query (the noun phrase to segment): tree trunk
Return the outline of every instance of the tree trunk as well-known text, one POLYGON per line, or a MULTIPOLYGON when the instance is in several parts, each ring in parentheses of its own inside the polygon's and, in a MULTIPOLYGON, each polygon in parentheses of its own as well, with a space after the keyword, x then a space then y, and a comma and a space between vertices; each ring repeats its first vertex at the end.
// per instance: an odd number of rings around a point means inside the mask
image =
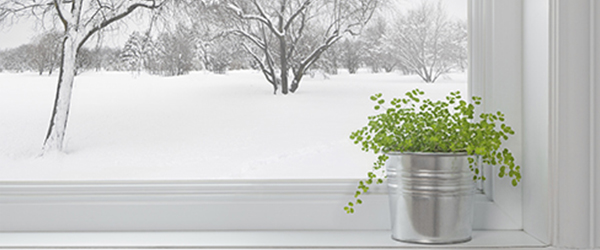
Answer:
POLYGON ((386 73, 390 73, 394 70, 394 66, 392 65, 387 65, 389 66, 384 66, 384 69, 386 73))
POLYGON ((290 91, 293 93, 295 93, 296 89, 297 90, 299 86, 299 80, 294 79, 292 83, 290 91))
POLYGON ((280 54, 281 74, 280 73, 281 82, 282 94, 286 95, 289 91, 288 86, 288 64, 287 60, 288 60, 286 52, 287 48, 286 44, 285 37, 281 37, 279 38, 280 46, 280 54))
POLYGON ((281 80, 282 94, 286 95, 289 93, 288 76, 288 64, 287 43, 285 34, 288 30, 284 30, 284 22, 283 13, 285 13, 285 9, 287 5, 286 1, 284 0, 281 5, 280 14, 278 24, 278 31, 283 35, 279 36, 280 53, 281 75, 281 80))
POLYGON ((63 41, 61 61, 61 65, 60 69, 56 95, 51 119, 47 135, 44 143, 43 150, 44 153, 51 151, 62 151, 69 112, 73 85, 74 81, 77 46, 74 36, 67 34, 63 41))

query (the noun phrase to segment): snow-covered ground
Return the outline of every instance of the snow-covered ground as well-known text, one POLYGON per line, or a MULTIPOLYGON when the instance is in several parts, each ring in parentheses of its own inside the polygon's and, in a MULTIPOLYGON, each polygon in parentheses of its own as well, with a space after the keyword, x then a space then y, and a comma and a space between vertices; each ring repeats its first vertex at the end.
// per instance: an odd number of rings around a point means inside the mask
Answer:
POLYGON ((20 74, 0 73, 0 181, 13 180, 164 180, 233 179, 303 179, 308 178, 331 179, 363 178, 371 167, 374 155, 362 152, 348 137, 351 132, 365 125, 367 116, 374 113, 369 96, 381 92, 387 97, 398 96, 418 87, 434 99, 443 98, 448 92, 458 90, 466 94, 466 75, 454 74, 433 84, 422 83, 416 76, 403 76, 397 73, 371 74, 364 72, 350 76, 342 70, 340 74, 327 79, 318 74, 313 78, 306 76, 297 93, 289 96, 273 95, 271 87, 257 71, 235 71, 222 76, 201 72, 179 77, 164 77, 111 72, 98 73, 90 72, 76 77, 66 142, 66 153, 39 156, 49 121, 56 87, 56 76, 41 76, 31 73, 20 74))

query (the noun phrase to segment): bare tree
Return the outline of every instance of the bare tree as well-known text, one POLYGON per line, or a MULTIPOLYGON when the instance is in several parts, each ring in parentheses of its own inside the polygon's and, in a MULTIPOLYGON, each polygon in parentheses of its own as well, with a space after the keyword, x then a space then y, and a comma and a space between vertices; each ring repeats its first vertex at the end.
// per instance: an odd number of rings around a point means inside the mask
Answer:
POLYGON ((30 56, 30 52, 33 51, 33 45, 29 44, 23 44, 18 47, 6 50, 7 51, 2 52, 2 60, 0 63, 2 63, 2 67, 4 70, 16 72, 23 72, 31 69, 32 61, 30 56))
POLYGON ((75 75, 78 75, 84 72, 94 68, 94 61, 96 60, 96 56, 94 54, 93 50, 89 49, 85 47, 83 47, 79 49, 79 50, 76 57, 75 70, 75 75))
POLYGON ((230 12, 227 8, 223 8, 224 4, 219 1, 208 1, 196 7, 188 9, 188 14, 191 18, 191 22, 192 34, 194 38, 193 42, 196 48, 197 58, 204 69, 219 74, 225 74, 228 69, 233 68, 240 68, 248 66, 246 54, 238 41, 239 37, 228 35, 228 30, 231 30, 236 22, 235 18, 231 17, 230 12))
POLYGON ((347 34, 357 35, 371 17, 380 0, 323 0, 319 1, 303 0, 279 0, 275 1, 261 0, 229 0, 228 7, 240 21, 240 25, 234 32, 244 37, 249 42, 242 45, 259 66, 266 79, 274 88, 276 94, 280 85, 282 94, 295 93, 307 70, 314 64, 325 51, 347 34), (318 40, 305 39, 308 32, 319 32, 312 35, 318 40), (291 82, 289 76, 291 70, 291 82))
POLYGON ((148 34, 141 34, 140 32, 134 31, 129 37, 125 44, 120 56, 121 61, 129 71, 134 72, 140 73, 145 67, 145 62, 147 58, 148 50, 149 45, 152 45, 150 41, 151 39, 148 34))
POLYGON ((162 75, 171 76, 183 75, 189 73, 194 68, 193 61, 195 57, 195 47, 193 41, 193 37, 190 29, 181 24, 179 24, 173 32, 166 32, 162 33, 158 36, 156 44, 159 50, 157 58, 160 64, 160 71, 162 75))
POLYGON ((9 49, 2 53, 6 61, 0 64, 7 70, 19 72, 31 70, 37 72, 40 76, 47 70, 50 75, 53 71, 58 66, 58 62, 60 50, 60 42, 62 35, 54 31, 49 31, 36 36, 32 39, 30 43, 24 44, 16 48, 9 49))
POLYGON ((117 70, 120 65, 110 65, 118 62, 118 56, 121 50, 104 46, 97 46, 89 51, 91 59, 90 65, 90 69, 95 71, 110 70, 117 70))
POLYGON ((48 70, 48 74, 51 75, 54 69, 58 66, 58 62, 60 57, 60 46, 62 34, 56 31, 48 31, 34 38, 32 46, 33 51, 30 51, 30 56, 32 64, 33 62, 32 68, 38 71, 39 75, 42 75, 44 71, 48 70))
POLYGON ((350 74, 355 74, 361 66, 364 60, 366 48, 367 47, 363 42, 363 41, 357 38, 347 38, 341 42, 341 61, 343 66, 347 69, 350 74))
POLYGON ((424 1, 416 8, 408 11, 406 15, 399 18, 390 35, 385 38, 385 43, 392 48, 392 52, 397 55, 400 62, 403 66, 407 67, 409 71, 417 74, 426 82, 430 83, 434 82, 442 75, 460 67, 461 60, 466 60, 466 47, 467 39, 466 26, 457 21, 450 21, 440 1, 436 4, 424 1))
POLYGON ((337 75, 339 69, 341 65, 342 46, 337 42, 328 49, 321 55, 320 60, 317 61, 313 67, 315 67, 323 71, 324 74, 337 75))
POLYGON ((468 68, 468 31, 467 22, 455 21, 451 23, 451 30, 454 30, 449 38, 450 42, 448 45, 449 47, 447 51, 455 52, 448 55, 448 58, 453 58, 456 62, 458 69, 463 72, 468 68))
POLYGON ((243 60, 245 58, 243 49, 234 37, 228 36, 224 36, 209 40, 203 40, 198 44, 199 56, 201 59, 205 69, 217 74, 225 74, 230 67, 234 66, 234 68, 242 68, 245 66, 243 60), (232 65, 235 61, 237 65, 232 65))
POLYGON ((10 18, 28 17, 35 16, 44 18, 49 16, 57 18, 64 29, 61 46, 61 58, 60 69, 55 100, 50 123, 43 147, 43 152, 54 151, 62 151, 69 112, 73 85, 76 71, 76 62, 77 54, 89 38, 106 28, 121 20, 138 9, 156 9, 162 6, 166 0, 96 0, 92 1, 84 0, 5 0, 0 3, 0 22, 6 21, 10 18))
POLYGON ((368 45, 363 52, 364 54, 364 63, 371 68, 372 73, 379 73, 382 69, 389 73, 399 66, 398 58, 391 52, 392 50, 389 45, 383 42, 385 37, 389 32, 389 22, 379 15, 376 19, 371 22, 367 28, 366 26, 364 33, 360 36, 363 43, 368 45))

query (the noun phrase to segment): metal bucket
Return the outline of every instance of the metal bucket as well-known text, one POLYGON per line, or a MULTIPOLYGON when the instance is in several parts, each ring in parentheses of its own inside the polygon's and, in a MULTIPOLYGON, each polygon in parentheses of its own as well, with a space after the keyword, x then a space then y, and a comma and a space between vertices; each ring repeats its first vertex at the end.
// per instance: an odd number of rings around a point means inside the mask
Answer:
POLYGON ((473 176, 468 164, 468 158, 467 154, 442 153, 390 153, 386 166, 392 225, 392 238, 404 242, 432 244, 445 244, 466 242, 471 239, 473 214, 473 198, 475 187, 473 176))

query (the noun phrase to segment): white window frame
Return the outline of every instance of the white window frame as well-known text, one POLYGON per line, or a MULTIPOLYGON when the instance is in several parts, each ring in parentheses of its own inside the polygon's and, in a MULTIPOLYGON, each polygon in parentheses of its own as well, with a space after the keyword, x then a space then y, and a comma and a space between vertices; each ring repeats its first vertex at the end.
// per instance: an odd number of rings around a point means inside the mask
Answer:
MULTIPOLYGON (((598 70, 600 54, 600 11, 593 0, 471 0, 471 13, 485 13, 470 28, 489 32, 472 45, 477 47, 472 57, 476 62, 471 69, 472 94, 484 96, 486 110, 502 109, 520 136, 511 140, 511 148, 523 166, 523 179, 520 188, 514 189, 503 180, 494 182, 492 199, 482 198, 476 204, 489 204, 487 209, 477 209, 476 215, 487 219, 475 229, 493 229, 475 232, 476 247, 549 247, 592 248, 600 246, 600 194, 594 188, 600 181, 600 171, 595 170, 600 165, 595 156, 600 154, 599 110, 600 78, 598 70), (533 244, 514 243, 520 239, 527 241, 533 244), (506 216, 498 219, 490 213, 506 216)), ((95 241, 93 235, 72 234, 68 231, 111 231, 103 234, 108 241, 125 242, 136 235, 118 231, 251 230, 246 236, 266 230, 287 230, 298 237, 320 238, 339 235, 345 244, 331 245, 289 244, 295 247, 357 247, 356 238, 374 239, 369 232, 389 231, 387 199, 383 187, 375 188, 355 215, 345 215, 342 209, 356 186, 355 180, 307 181, 187 182, 0 182, 0 248, 13 246, 58 247, 75 246, 100 247, 108 245, 95 241), (85 244, 72 243, 88 240, 85 244)), ((132 243, 112 243, 107 246, 134 247, 162 246, 176 248, 182 244, 172 241, 166 245, 147 245, 132 243)), ((207 234, 172 233, 170 239, 200 238, 206 240, 207 234)), ((379 247, 413 247, 415 246, 390 243, 388 238, 379 247)), ((249 243, 245 245, 211 245, 207 246, 257 247, 249 243)))
MULTIPOLYGON (((0 230, 11 231, 94 231, 185 230, 342 230, 346 229, 365 230, 385 230, 390 228, 387 198, 384 185, 374 188, 354 215, 346 215, 341 208, 352 198, 358 180, 325 181, 304 180, 300 181, 193 181, 181 183, 155 182, 128 182, 26 183, 15 183, 2 186, 5 194, 14 194, 15 200, 9 201, 19 203, 3 213, 6 217, 0 226, 0 230), (46 213, 45 217, 29 216, 18 216, 29 210, 34 214, 46 213), (264 220, 274 215, 278 215, 277 219, 264 220), (75 211, 70 204, 80 204, 75 211), (32 194, 28 196, 20 196, 19 192, 32 194), (169 220, 164 219, 163 213, 169 214, 169 220), (134 205, 139 201, 145 205, 134 205), (249 210, 254 216, 246 215, 249 210), (58 224, 53 221, 63 221, 58 224)), ((474 225, 475 230, 522 230, 520 212, 520 188, 504 188, 494 187, 494 194, 487 198, 480 194, 476 199, 474 225)), ((493 53, 505 56, 520 52, 520 32, 512 30, 506 35, 514 42, 512 47, 503 47, 488 40, 489 35, 484 32, 488 28, 471 25, 471 29, 484 36, 471 36, 472 51, 480 51, 484 53, 472 53, 471 61, 476 65, 490 65, 496 67, 492 71, 505 70, 512 73, 520 70, 520 64, 502 65, 498 66, 484 54, 493 53)), ((470 79, 483 79, 481 86, 475 83, 472 92, 478 95, 479 89, 483 89, 487 108, 492 109, 491 101, 494 95, 488 83, 495 83, 485 70, 471 70, 470 79)), ((474 1, 470 19, 472 24, 495 22, 488 17, 499 18, 490 12, 493 6, 484 1, 474 1)), ((510 103, 512 109, 507 111, 507 117, 516 131, 520 132, 520 103, 510 103)), ((519 159, 520 140, 516 140, 510 146, 519 159)), ((521 87, 518 77, 512 80, 515 89, 521 87)), ((507 186, 507 181, 500 181, 498 186, 507 186)), ((505 108, 504 104, 492 103, 505 108)), ((517 19, 514 24, 521 25, 517 19)))

